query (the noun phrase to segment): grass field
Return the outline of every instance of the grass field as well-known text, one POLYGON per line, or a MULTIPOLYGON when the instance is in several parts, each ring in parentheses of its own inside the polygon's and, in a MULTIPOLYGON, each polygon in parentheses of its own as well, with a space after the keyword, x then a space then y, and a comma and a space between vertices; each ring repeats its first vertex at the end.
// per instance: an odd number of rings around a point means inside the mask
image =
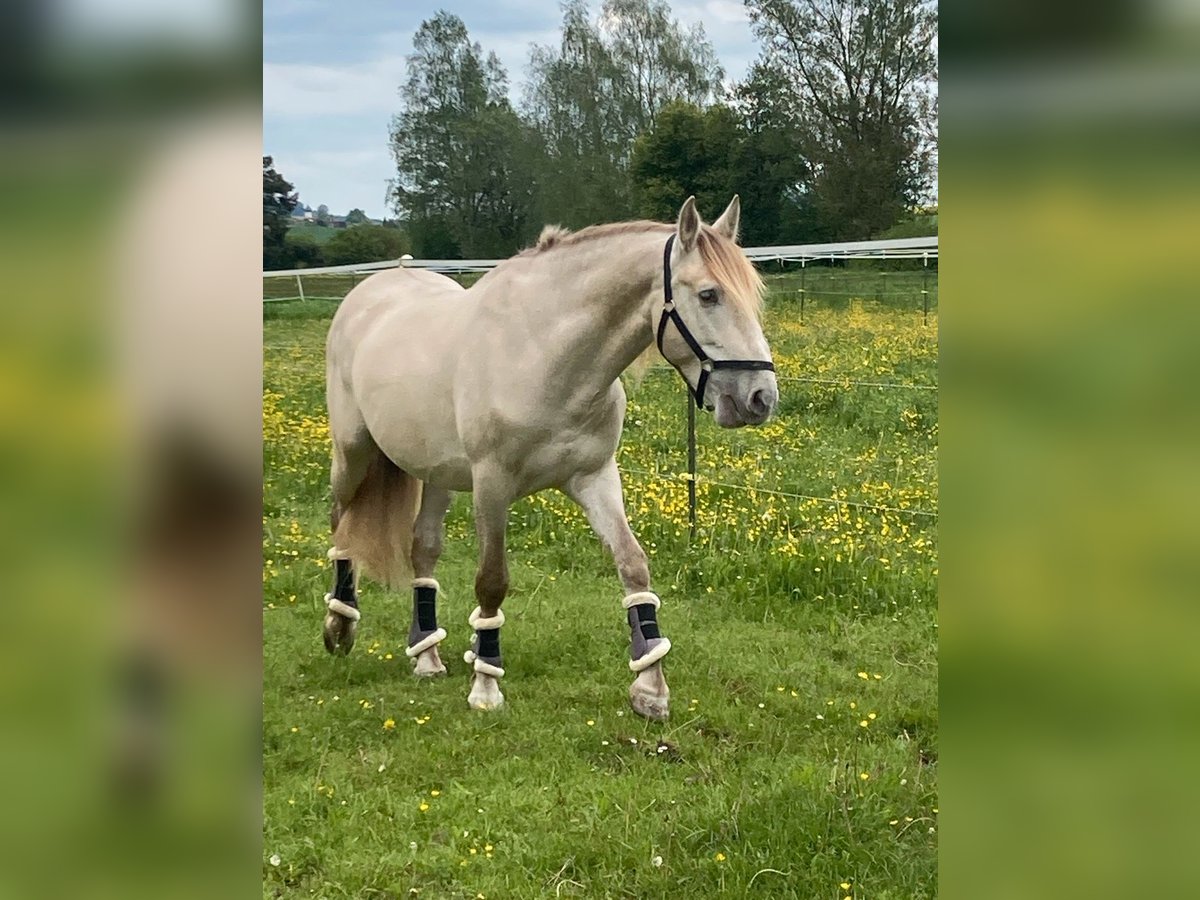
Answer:
POLYGON ((311 237, 319 244, 327 243, 340 230, 329 226, 324 226, 311 222, 298 222, 289 225, 289 233, 297 235, 305 235, 311 237))
POLYGON ((504 633, 506 709, 488 715, 467 709, 468 674, 458 652, 467 645, 475 544, 466 495, 455 499, 439 574, 448 679, 417 683, 403 654, 411 600, 364 583, 359 641, 349 658, 328 658, 321 645, 322 596, 328 588, 328 437, 323 408, 323 339, 334 304, 319 301, 267 305, 264 324, 264 896, 477 898, 746 896, 878 900, 936 897, 937 797, 936 520, 937 496, 937 391, 878 384, 937 385, 937 316, 922 325, 921 300, 874 302, 871 282, 808 303, 802 325, 792 275, 773 279, 766 326, 782 381, 780 413, 765 428, 722 431, 705 414, 699 422, 699 517, 696 541, 688 542, 685 469, 685 394, 672 369, 655 369, 631 392, 621 456, 630 519, 650 557, 663 629, 675 646, 665 665, 673 703, 670 723, 648 724, 628 711, 627 631, 613 567, 575 508, 558 495, 541 494, 513 506, 509 532, 512 584, 504 633))

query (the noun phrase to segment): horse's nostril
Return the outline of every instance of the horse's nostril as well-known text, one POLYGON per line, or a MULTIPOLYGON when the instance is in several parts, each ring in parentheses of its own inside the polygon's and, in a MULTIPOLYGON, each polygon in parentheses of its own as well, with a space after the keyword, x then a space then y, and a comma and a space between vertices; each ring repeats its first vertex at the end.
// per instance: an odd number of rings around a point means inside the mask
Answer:
POLYGON ((766 415, 770 410, 769 398, 766 391, 759 389, 753 392, 749 399, 749 410, 756 415, 766 415))

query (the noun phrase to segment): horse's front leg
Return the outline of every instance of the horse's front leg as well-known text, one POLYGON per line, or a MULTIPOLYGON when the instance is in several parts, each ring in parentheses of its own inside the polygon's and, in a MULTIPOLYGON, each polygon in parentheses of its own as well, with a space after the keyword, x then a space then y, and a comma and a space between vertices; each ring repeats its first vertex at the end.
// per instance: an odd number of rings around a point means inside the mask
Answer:
POLYGON ((593 529, 612 553, 626 594, 621 606, 626 610, 631 633, 631 656, 629 665, 636 677, 630 688, 630 701, 635 712, 649 719, 664 720, 669 716, 669 690, 661 668, 661 661, 671 648, 671 642, 660 635, 657 619, 660 598, 649 590, 650 576, 646 555, 630 529, 624 507, 620 478, 615 459, 610 459, 600 470, 573 478, 565 487, 565 492, 582 507, 593 529))
POLYGON ((506 516, 512 496, 501 487, 500 479, 477 472, 473 477, 474 485, 473 506, 479 546, 479 559, 475 584, 477 606, 470 615, 469 622, 475 630, 472 647, 463 657, 466 662, 473 664, 474 674, 468 701, 471 708, 488 710, 500 707, 505 702, 497 680, 504 675, 499 642, 500 629, 505 621, 501 606, 508 590, 509 579, 505 548, 506 516))

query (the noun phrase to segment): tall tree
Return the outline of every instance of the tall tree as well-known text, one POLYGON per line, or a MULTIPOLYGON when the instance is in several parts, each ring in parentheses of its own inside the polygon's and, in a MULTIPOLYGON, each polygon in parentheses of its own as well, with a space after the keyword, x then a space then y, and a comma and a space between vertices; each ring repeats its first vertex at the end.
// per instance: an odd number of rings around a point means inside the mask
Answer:
POLYGON ((685 30, 678 20, 671 17, 671 10, 666 0, 604 0, 601 18, 602 28, 609 41, 610 51, 621 73, 626 90, 627 111, 633 130, 630 138, 648 130, 659 112, 666 104, 679 100, 702 106, 715 97, 724 74, 702 26, 698 23, 685 30))
POLYGON ((524 109, 543 137, 548 162, 540 196, 542 217, 574 226, 624 217, 634 211, 627 173, 635 139, 651 128, 659 112, 672 102, 683 101, 702 106, 712 102, 724 76, 701 26, 685 29, 672 15, 665 0, 604 0, 598 20, 593 20, 585 0, 570 0, 564 5, 560 44, 557 48, 541 46, 532 50, 524 109))
POLYGON ((328 226, 330 222, 330 212, 329 207, 325 204, 320 204, 316 211, 315 220, 318 225, 324 226, 328 226))
POLYGON ((408 58, 408 79, 401 89, 402 111, 392 119, 391 145, 398 171, 392 190, 392 206, 407 221, 415 252, 421 256, 501 255, 513 252, 528 235, 535 173, 531 156, 537 137, 518 118, 507 100, 507 76, 494 53, 485 58, 479 43, 472 43, 461 19, 443 11, 421 24, 414 38, 414 51, 408 58))
POLYGON ((816 213, 807 179, 808 168, 803 137, 805 124, 790 81, 778 68, 764 65, 760 62, 752 66, 747 78, 731 92, 730 103, 737 114, 743 135, 733 166, 737 188, 742 198, 742 233, 745 243, 765 245, 828 240, 833 232, 816 213))
POLYGON ((893 224, 926 191, 932 173, 928 137, 933 117, 932 87, 938 78, 935 49, 937 11, 931 0, 746 0, 754 32, 766 46, 759 67, 771 70, 791 86, 804 172, 804 189, 817 215, 828 224, 831 238, 867 237, 893 224))
POLYGON ((298 196, 293 189, 293 185, 275 170, 272 156, 263 156, 263 269, 273 269, 286 268, 290 259, 285 243, 290 214, 298 202, 298 196))
POLYGON ((541 217, 573 227, 626 216, 630 213, 629 192, 624 170, 629 150, 629 126, 623 113, 622 76, 590 15, 585 0, 570 0, 564 6, 559 48, 536 46, 532 48, 524 104, 525 112, 541 135, 548 158, 539 196, 541 217))
POLYGON ((348 225, 359 225, 368 223, 368 217, 362 209, 358 208, 353 208, 347 215, 346 220, 348 225))

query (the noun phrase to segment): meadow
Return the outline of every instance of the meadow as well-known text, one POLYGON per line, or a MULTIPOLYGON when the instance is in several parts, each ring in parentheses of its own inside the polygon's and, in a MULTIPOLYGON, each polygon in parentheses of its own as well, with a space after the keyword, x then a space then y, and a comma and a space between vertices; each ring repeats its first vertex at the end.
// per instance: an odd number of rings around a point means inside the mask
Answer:
POLYGON ((646 723, 628 709, 627 631, 613 565, 573 504, 551 492, 515 504, 508 529, 512 589, 505 606, 505 709, 488 715, 467 709, 468 668, 460 659, 469 637, 475 546, 468 495, 455 498, 439 574, 448 678, 417 682, 404 655, 411 599, 364 582, 359 642, 349 658, 330 658, 321 646, 322 596, 328 588, 328 435, 323 406, 323 340, 335 304, 319 300, 264 307, 264 896, 477 898, 743 896, 883 900, 937 896, 937 308, 922 316, 921 271, 879 272, 806 272, 807 301, 801 322, 797 273, 771 276, 765 327, 779 372, 782 400, 777 416, 763 428, 725 431, 698 417, 698 517, 695 539, 689 537, 685 446, 686 394, 674 371, 661 365, 633 385, 620 455, 630 520, 649 556, 664 632, 675 645, 664 666, 673 693, 670 722, 646 723))

